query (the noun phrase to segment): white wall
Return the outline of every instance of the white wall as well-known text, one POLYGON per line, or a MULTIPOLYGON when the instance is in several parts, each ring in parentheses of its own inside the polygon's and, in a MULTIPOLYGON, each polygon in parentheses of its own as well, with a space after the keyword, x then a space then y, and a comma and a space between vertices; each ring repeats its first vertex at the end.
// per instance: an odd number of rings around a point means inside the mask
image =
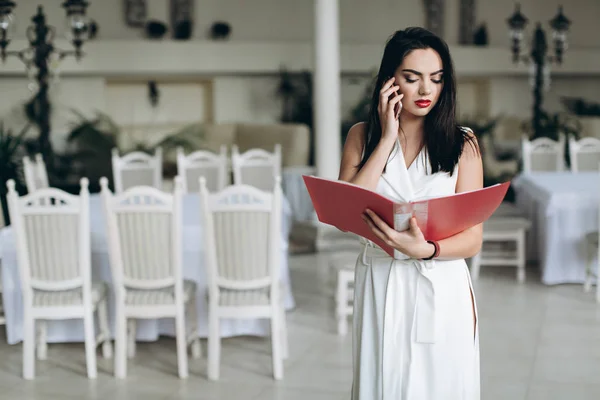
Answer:
MULTIPOLYGON (((196 16, 194 38, 204 38, 211 23, 216 20, 229 20, 233 29, 232 41, 270 41, 311 43, 313 34, 313 0, 196 0, 195 12, 196 16)), ((347 44, 371 44, 381 48, 389 35, 395 30, 410 25, 421 25, 423 21, 422 0, 341 0, 341 41, 347 44)), ((215 122, 266 122, 278 120, 281 107, 280 101, 274 94, 278 83, 276 76, 234 76, 217 74, 212 77, 214 116, 215 122)), ((71 117, 68 110, 71 106, 88 113, 95 109, 104 110, 104 76, 74 77, 64 77, 53 89, 56 113, 53 119, 54 130, 58 133, 65 131, 71 117)), ((487 109, 490 115, 506 114, 525 118, 530 115, 531 101, 531 89, 526 77, 497 74, 489 79, 487 109)), ((600 0, 572 0, 566 5, 565 13, 573 22, 570 38, 571 49, 592 48, 600 49, 600 38, 594 34, 600 15, 600 0)), ((600 65, 596 76, 568 76, 554 77, 550 92, 546 94, 545 107, 552 112, 563 109, 559 101, 560 96, 580 96, 600 102, 600 65)), ((125 26, 121 0, 91 1, 89 13, 100 24, 100 39, 132 39, 141 37, 141 30, 125 26)), ((478 22, 487 21, 491 46, 505 48, 509 58, 506 19, 513 11, 514 3, 510 1, 477 0, 478 22)), ((29 96, 26 79, 3 77, 0 66, 0 116, 13 115, 12 110, 29 96)), ((559 0, 523 0, 522 11, 531 20, 530 29, 538 20, 547 21, 555 15, 559 0)), ((367 80, 367 75, 360 77, 357 83, 345 76, 342 83, 342 108, 343 116, 356 103, 367 80)), ((456 43, 458 36, 458 0, 447 0, 446 38, 450 44, 456 43)), ((41 0, 20 0, 15 12, 19 20, 18 35, 22 38, 30 17, 41 0)), ((60 5, 63 0, 43 0, 50 23, 55 24, 61 33, 64 13, 60 5)), ((168 0, 149 0, 149 17, 168 20, 168 0)), ((467 97, 473 86, 463 86, 461 112, 468 114, 481 105, 467 97)), ((373 65, 380 61, 374 58, 373 65)), ((469 62, 476 64, 476 58, 469 62)))
MULTIPOLYGON (((194 38, 204 38, 212 23, 218 20, 225 20, 232 25, 232 40, 253 41, 309 41, 313 36, 313 0, 195 0, 194 38)), ((340 35, 342 43, 380 43, 396 30, 413 25, 424 25, 423 0, 340 0, 340 35)), ((569 41, 573 47, 600 47, 598 36, 589 32, 595 32, 600 15, 600 0, 521 0, 522 11, 530 20, 530 29, 540 20, 548 28, 547 22, 556 14, 558 4, 565 3, 565 13, 573 22, 569 41)), ((89 15, 97 21, 100 27, 100 37, 108 39, 129 39, 143 37, 140 29, 127 27, 124 21, 123 0, 90 1, 89 15)), ((514 11, 514 0, 476 0, 477 23, 487 22, 489 39, 492 46, 504 46, 508 44, 506 20, 514 11)), ((50 22, 58 27, 62 35, 64 13, 60 5, 63 0, 19 0, 15 14, 19 17, 18 36, 23 36, 30 16, 39 4, 44 4, 50 22)), ((446 0, 446 38, 450 45, 458 42, 459 0, 446 0)), ((169 0, 147 0, 149 18, 168 22, 169 0)))

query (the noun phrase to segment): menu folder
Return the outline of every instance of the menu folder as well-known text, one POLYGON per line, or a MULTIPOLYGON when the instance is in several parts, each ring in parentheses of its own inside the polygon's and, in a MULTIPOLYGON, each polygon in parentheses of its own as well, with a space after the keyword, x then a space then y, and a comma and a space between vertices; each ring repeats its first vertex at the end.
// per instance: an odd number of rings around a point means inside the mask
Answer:
POLYGON ((327 179, 313 176, 302 175, 319 221, 336 227, 341 230, 351 232, 372 241, 394 258, 394 249, 373 234, 361 216, 366 209, 370 209, 389 225, 398 231, 407 230, 410 217, 415 216, 419 227, 423 233, 426 240, 442 240, 486 221, 492 215, 502 202, 511 182, 497 184, 480 189, 431 198, 416 200, 407 203, 395 201, 368 189, 344 181, 327 179))

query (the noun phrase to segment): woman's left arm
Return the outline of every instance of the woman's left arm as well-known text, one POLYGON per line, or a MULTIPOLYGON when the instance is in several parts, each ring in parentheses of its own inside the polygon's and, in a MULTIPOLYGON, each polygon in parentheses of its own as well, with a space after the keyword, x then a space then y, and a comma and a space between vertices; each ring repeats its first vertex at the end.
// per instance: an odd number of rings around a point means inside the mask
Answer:
MULTIPOLYGON (((475 190, 483 188, 483 171, 482 160, 478 145, 475 137, 471 133, 472 137, 472 143, 467 142, 465 143, 463 152, 459 161, 458 174, 456 186, 456 193, 475 190)), ((438 242, 440 248, 439 259, 448 259, 469 258, 474 256, 480 251, 482 243, 483 224, 479 224, 448 238, 438 242)))

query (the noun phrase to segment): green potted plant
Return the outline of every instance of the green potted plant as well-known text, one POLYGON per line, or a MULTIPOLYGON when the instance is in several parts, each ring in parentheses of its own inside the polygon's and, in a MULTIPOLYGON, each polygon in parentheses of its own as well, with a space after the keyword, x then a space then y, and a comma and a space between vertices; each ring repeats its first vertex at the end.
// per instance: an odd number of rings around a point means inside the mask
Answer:
POLYGON ((76 110, 71 110, 76 118, 71 124, 71 129, 66 139, 68 146, 66 153, 62 155, 65 164, 69 166, 71 174, 78 180, 83 176, 89 178, 91 191, 97 191, 99 179, 104 176, 112 177, 111 156, 112 148, 116 147, 119 128, 109 116, 101 112, 96 112, 94 116, 90 118, 76 110))
MULTIPOLYGON (((73 124, 71 131, 66 140, 70 145, 69 155, 72 160, 72 165, 78 165, 77 175, 89 177, 90 181, 96 183, 103 176, 112 177, 111 153, 113 148, 117 148, 122 152, 140 151, 151 154, 160 146, 166 158, 175 151, 178 146, 187 151, 194 149, 194 143, 203 137, 202 126, 196 123, 186 125, 182 128, 168 134, 159 141, 152 143, 133 138, 129 133, 123 131, 109 115, 97 111, 94 117, 89 118, 73 109, 77 119, 73 124), (126 140, 122 140, 125 136, 129 136, 126 140)), ((174 176, 176 172, 176 164, 171 160, 164 163, 165 176, 174 176)))
POLYGON ((9 179, 15 180, 18 193, 25 193, 26 191, 24 180, 22 158, 26 155, 25 144, 25 138, 31 125, 27 124, 16 134, 12 129, 6 127, 4 121, 0 121, 0 198, 4 220, 7 225, 10 224, 10 221, 6 196, 8 190, 6 184, 9 179))
POLYGON ((125 151, 140 151, 149 154, 153 154, 158 148, 162 148, 163 152, 163 176, 170 178, 176 177, 177 169, 176 161, 174 157, 177 148, 181 147, 186 153, 196 149, 197 145, 204 137, 201 124, 193 123, 184 126, 166 135, 158 141, 153 143, 133 139, 127 140, 130 145, 127 149, 119 149, 125 151))
POLYGON ((280 118, 280 122, 285 123, 295 123, 304 124, 309 127, 310 135, 309 165, 314 165, 314 140, 313 117, 313 80, 311 72, 305 71, 298 74, 291 74, 285 67, 281 67, 280 72, 280 81, 276 93, 282 100, 282 110, 280 118))

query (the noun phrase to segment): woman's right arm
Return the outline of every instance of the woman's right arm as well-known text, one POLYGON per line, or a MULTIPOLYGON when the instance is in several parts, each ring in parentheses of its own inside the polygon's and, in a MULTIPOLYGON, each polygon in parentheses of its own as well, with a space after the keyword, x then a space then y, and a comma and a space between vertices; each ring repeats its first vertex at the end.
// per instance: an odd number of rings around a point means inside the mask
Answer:
POLYGON ((390 154, 397 140, 399 125, 399 113, 402 108, 401 100, 403 95, 397 93, 399 86, 395 85, 395 78, 391 78, 385 82, 380 91, 378 107, 379 118, 382 122, 382 137, 362 168, 357 167, 361 161, 366 140, 365 123, 355 124, 349 131, 344 146, 340 168, 339 179, 371 190, 375 190, 380 177, 384 169, 390 154))
POLYGON ((395 143, 395 138, 391 137, 383 137, 367 161, 361 169, 357 168, 361 161, 365 140, 365 123, 360 123, 354 125, 349 131, 344 145, 339 176, 339 179, 365 188, 371 190, 375 190, 380 177, 395 143))

